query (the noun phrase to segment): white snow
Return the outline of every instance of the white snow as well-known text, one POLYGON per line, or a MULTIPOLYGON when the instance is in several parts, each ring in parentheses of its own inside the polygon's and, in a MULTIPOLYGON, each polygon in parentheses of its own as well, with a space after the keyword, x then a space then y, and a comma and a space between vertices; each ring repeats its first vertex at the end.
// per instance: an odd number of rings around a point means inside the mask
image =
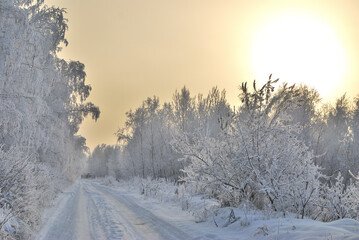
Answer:
MULTIPOLYGON (((233 209, 237 221, 227 227, 222 227, 228 220, 231 208, 220 209, 216 211, 217 216, 213 215, 205 222, 196 223, 196 219, 190 212, 182 210, 180 205, 173 202, 164 202, 151 198, 146 198, 138 192, 119 187, 115 188, 102 185, 92 180, 78 180, 74 185, 66 190, 58 199, 54 208, 48 210, 44 218, 44 226, 36 238, 40 240, 85 239, 206 239, 299 239, 316 239, 321 240, 330 239, 359 239, 359 222, 348 219, 340 220, 328 223, 324 223, 308 219, 284 218, 272 218, 260 211, 248 211, 233 209)), ((204 202, 197 195, 195 202, 204 202)))
POLYGON ((63 196, 59 202, 57 208, 52 209, 52 217, 46 219, 46 223, 36 239, 52 239, 56 240, 69 239, 190 239, 191 237, 181 230, 164 221, 147 210, 137 205, 135 201, 125 193, 108 188, 87 180, 78 180, 73 187, 64 192, 63 196))
POLYGON ((17 219, 14 217, 12 217, 11 213, 9 210, 2 208, 0 208, 0 223, 2 224, 5 219, 6 223, 1 227, 8 233, 13 234, 14 234, 19 226, 17 219), (6 221, 6 219, 7 219, 9 220, 6 221))

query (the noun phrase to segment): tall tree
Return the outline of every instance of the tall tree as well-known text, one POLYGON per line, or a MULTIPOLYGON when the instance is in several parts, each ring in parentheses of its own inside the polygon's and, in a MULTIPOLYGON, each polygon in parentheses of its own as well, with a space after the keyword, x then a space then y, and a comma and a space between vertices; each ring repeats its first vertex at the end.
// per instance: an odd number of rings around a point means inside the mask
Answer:
MULTIPOLYGON (((59 189, 61 184, 55 184, 55 181, 72 180, 78 175, 83 162, 79 160, 84 157, 85 145, 85 139, 76 135, 80 123, 87 114, 91 114, 95 120, 99 117, 99 109, 92 104, 84 102, 89 95, 91 87, 85 84, 85 75, 83 63, 75 62, 67 62, 58 58, 57 54, 67 43, 65 36, 67 28, 67 20, 64 16, 66 10, 59 8, 46 6, 43 0, 1 0, 0 5, 0 106, 1 114, 0 125, 1 165, 5 168, 0 173, 0 178, 5 180, 0 182, 0 202, 8 201, 11 205, 0 205, 1 209, 9 213, 9 218, 0 221, 1 226, 13 218, 17 218, 21 229, 35 229, 39 221, 41 211, 59 189), (12 183, 17 183, 15 188, 12 183)), ((0 228, 0 234, 8 234, 0 228)))

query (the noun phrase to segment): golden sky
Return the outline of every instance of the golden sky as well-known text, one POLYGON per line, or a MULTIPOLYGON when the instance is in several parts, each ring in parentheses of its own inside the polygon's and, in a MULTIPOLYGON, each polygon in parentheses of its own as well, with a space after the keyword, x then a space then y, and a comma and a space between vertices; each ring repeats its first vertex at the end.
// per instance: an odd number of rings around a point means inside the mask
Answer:
POLYGON ((325 100, 330 100, 340 96, 346 92, 351 97, 359 93, 359 69, 356 65, 359 61, 359 0, 311 0, 307 1, 233 0, 59 0, 45 0, 47 4, 66 8, 68 13, 69 27, 67 38, 70 44, 59 55, 65 59, 78 60, 86 64, 87 80, 93 89, 89 100, 99 106, 101 111, 100 119, 96 123, 90 119, 86 119, 80 128, 80 134, 87 138, 87 144, 92 150, 98 143, 115 144, 116 138, 114 134, 124 123, 126 110, 137 108, 145 98, 154 95, 158 96, 162 102, 171 100, 174 91, 186 85, 192 94, 207 93, 214 86, 227 89, 227 96, 231 104, 238 104, 238 87, 241 82, 255 79, 264 82, 270 74, 290 83, 301 82, 316 88, 325 100))

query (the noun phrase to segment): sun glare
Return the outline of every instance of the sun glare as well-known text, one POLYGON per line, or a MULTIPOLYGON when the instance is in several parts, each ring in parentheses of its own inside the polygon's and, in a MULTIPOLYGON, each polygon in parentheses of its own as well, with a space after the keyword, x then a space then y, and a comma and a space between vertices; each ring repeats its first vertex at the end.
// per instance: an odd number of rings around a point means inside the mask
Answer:
POLYGON ((295 14, 290 14, 279 17, 268 23, 258 32, 253 41, 252 56, 252 64, 254 76, 258 80, 262 79, 272 73, 277 77, 286 82, 291 83, 303 83, 317 89, 320 93, 322 97, 329 97, 333 94, 340 81, 344 80, 346 71, 346 60, 344 48, 331 28, 323 22, 305 15, 295 14))

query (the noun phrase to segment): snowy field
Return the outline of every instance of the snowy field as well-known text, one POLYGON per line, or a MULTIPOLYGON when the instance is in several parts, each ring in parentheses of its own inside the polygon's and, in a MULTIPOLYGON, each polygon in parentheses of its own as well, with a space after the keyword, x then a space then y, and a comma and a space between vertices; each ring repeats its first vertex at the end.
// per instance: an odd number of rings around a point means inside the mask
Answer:
MULTIPOLYGON (((192 211, 183 211, 181 206, 172 201, 163 201, 142 195, 138 191, 122 187, 111 187, 102 185, 93 180, 78 180, 75 184, 66 190, 56 201, 54 207, 45 213, 43 227, 35 239, 44 240, 87 239, 316 239, 320 240, 343 239, 359 239, 359 222, 347 219, 326 223, 306 219, 284 218, 269 218, 266 214, 256 211, 233 210, 235 223, 226 226, 229 219, 230 209, 216 209, 217 214, 210 217, 204 222, 198 222, 192 211)), ((191 202, 204 202, 199 198, 195 197, 191 202)))

